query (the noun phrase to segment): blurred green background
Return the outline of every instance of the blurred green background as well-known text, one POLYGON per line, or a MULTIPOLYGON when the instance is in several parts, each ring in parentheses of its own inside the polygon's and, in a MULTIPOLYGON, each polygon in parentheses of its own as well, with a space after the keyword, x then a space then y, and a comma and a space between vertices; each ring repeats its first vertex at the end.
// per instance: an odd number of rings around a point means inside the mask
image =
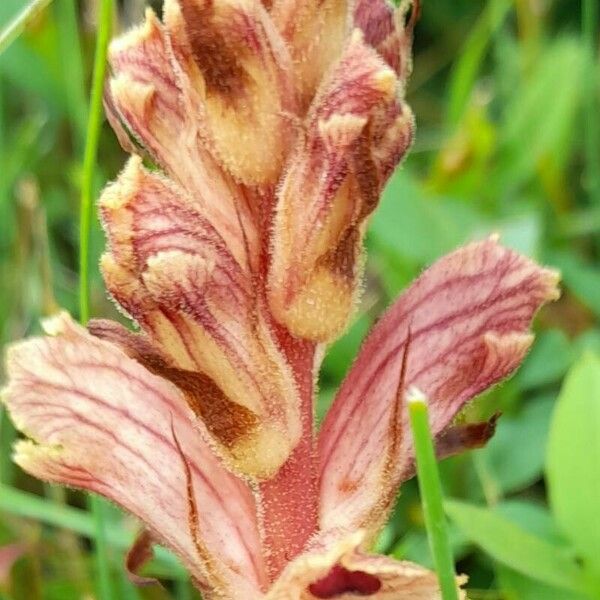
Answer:
MULTIPOLYGON (((372 321, 425 265, 465 241, 498 231, 505 243, 563 272, 563 299, 544 309, 536 322, 537 340, 521 371, 511 380, 471 405, 462 419, 480 419, 503 410, 497 433, 487 448, 442 463, 445 493, 463 504, 453 504, 451 532, 459 571, 469 574, 470 599, 571 600, 586 598, 553 575, 565 566, 555 557, 573 559, 569 543, 548 510, 545 464, 548 433, 562 378, 584 352, 600 352, 600 158, 598 154, 599 77, 597 45, 593 55, 582 34, 582 5, 572 0, 424 0, 423 14, 416 31, 414 71, 407 97, 417 117, 417 139, 411 154, 392 179, 370 227, 367 284, 361 311, 348 334, 330 349, 323 367, 319 408, 321 416, 372 321), (546 563, 530 565, 517 554, 520 546, 539 558, 539 546, 528 546, 533 538, 552 554, 546 563), (473 504, 488 507, 482 512, 469 512, 473 504)), ((0 57, 0 345, 39 331, 39 318, 62 306, 77 314, 78 205, 97 8, 95 1, 55 0, 0 57)), ((0 438, 0 546, 20 541, 26 552, 9 574, 0 571, 0 597, 12 600, 68 600, 94 597, 91 524, 82 494, 47 486, 28 477, 9 461, 15 432, 2 412, 0 438)), ((162 554, 152 569, 168 578, 166 589, 135 590, 122 576, 122 555, 137 524, 111 508, 109 538, 119 599, 197 598, 168 555, 162 554)), ((377 543, 379 551, 431 565, 415 481, 404 485, 394 516, 377 543)), ((106 122, 101 133, 97 189, 116 175, 126 159, 106 122)), ((116 311, 108 300, 96 268, 92 275, 92 315, 116 318, 116 311)), ((116 32, 139 20, 145 3, 138 0, 120 2, 116 32)), ((25 4, 22 0, 0 0, 0 31, 25 4)), ((96 221, 91 242, 95 262, 102 249, 103 240, 96 221)))

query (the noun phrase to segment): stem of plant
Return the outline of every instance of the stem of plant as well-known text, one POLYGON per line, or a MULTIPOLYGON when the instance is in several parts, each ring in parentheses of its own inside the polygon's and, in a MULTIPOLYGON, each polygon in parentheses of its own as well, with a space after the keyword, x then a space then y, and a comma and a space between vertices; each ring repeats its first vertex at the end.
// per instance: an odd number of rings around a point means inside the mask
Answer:
POLYGON ((429 423, 429 416, 426 397, 419 391, 413 388, 408 394, 407 401, 414 443, 419 488, 423 507, 429 542, 440 585, 443 600, 458 600, 458 593, 453 559, 448 534, 442 499, 442 493, 440 480, 429 423))
MULTIPOLYGON (((85 326, 90 316, 90 299, 89 272, 90 268, 89 243, 91 223, 93 186, 102 117, 102 100, 107 54, 113 15, 113 0, 102 0, 100 6, 90 105, 85 146, 81 187, 80 220, 80 260, 79 305, 80 321, 85 326)), ((101 600, 111 600, 115 597, 112 592, 112 584, 110 574, 110 563, 108 555, 103 501, 95 496, 90 496, 90 508, 93 515, 95 534, 95 555, 98 595, 101 600)))

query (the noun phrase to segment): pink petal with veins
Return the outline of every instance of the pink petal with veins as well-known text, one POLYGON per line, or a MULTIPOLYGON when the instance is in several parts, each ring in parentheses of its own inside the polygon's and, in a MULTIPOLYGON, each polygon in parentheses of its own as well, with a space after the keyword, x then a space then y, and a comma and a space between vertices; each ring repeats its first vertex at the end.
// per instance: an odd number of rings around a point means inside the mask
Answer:
POLYGON ((34 338, 10 347, 6 368, 11 381, 4 393, 4 400, 16 425, 30 437, 17 443, 14 460, 25 470, 38 478, 84 489, 104 495, 141 519, 156 538, 176 552, 203 589, 221 593, 240 600, 258 598, 266 580, 253 496, 246 484, 224 469, 205 440, 206 434, 186 404, 180 392, 170 383, 154 375, 111 343, 94 338, 63 313, 46 326, 55 337, 34 338), (188 525, 190 499, 199 507, 199 539, 195 539, 188 525), (188 498, 185 470, 173 436, 174 430, 190 469, 194 498, 188 498))
POLYGON ((182 188, 161 175, 147 171, 138 158, 132 158, 119 179, 105 190, 100 202, 103 223, 109 239, 109 250, 101 261, 107 287, 116 300, 143 328, 152 342, 168 360, 169 372, 162 368, 159 373, 191 393, 186 395, 235 467, 245 473, 262 477, 274 473, 285 460, 300 438, 300 417, 293 375, 269 325, 269 317, 248 265, 239 263, 219 234, 182 188))
POLYGON ((269 300, 274 316, 297 336, 316 341, 330 341, 343 330, 354 306, 361 270, 360 256, 366 220, 376 206, 392 160, 400 158, 398 143, 388 138, 384 130, 391 132, 406 151, 412 137, 412 118, 409 110, 398 101, 398 82, 395 74, 363 39, 359 30, 355 30, 342 55, 321 85, 308 114, 306 132, 298 141, 278 190, 277 206, 273 229, 269 281, 269 300))
POLYGON ((335 527, 352 530, 358 527, 378 528, 389 511, 400 482, 412 463, 412 446, 406 413, 401 405, 398 411, 396 398, 403 354, 407 351, 404 387, 417 386, 429 399, 433 435, 441 435, 467 401, 507 376, 520 364, 533 339, 529 329, 532 317, 542 304, 558 297, 557 283, 558 275, 501 246, 493 239, 463 247, 434 264, 398 299, 371 331, 326 418, 319 436, 321 528, 335 527), (410 346, 405 347, 410 334, 410 346))
POLYGON ((256 210, 247 200, 251 194, 236 184, 219 166, 202 141, 202 126, 180 72, 181 67, 175 62, 172 45, 163 25, 152 11, 148 9, 145 23, 112 42, 109 57, 112 73, 107 89, 105 104, 110 118, 126 150, 133 151, 133 145, 127 141, 127 130, 155 163, 159 165, 171 179, 183 187, 198 209, 226 241, 234 255, 241 262, 249 264, 253 258, 247 251, 257 249, 256 210))
POLYGON ((294 134, 293 122, 297 112, 296 84, 292 79, 292 60, 288 49, 265 9, 260 3, 241 0, 165 0, 165 23, 178 65, 178 77, 191 111, 196 115, 200 134, 211 154, 236 180, 250 186, 275 184, 294 134))
POLYGON ((420 0, 403 0, 397 9, 389 0, 357 0, 354 9, 354 22, 364 33, 366 42, 377 50, 384 59, 397 73, 401 81, 405 84, 412 68, 412 44, 413 30, 420 11, 420 0), (406 16, 410 10, 410 16, 406 16))

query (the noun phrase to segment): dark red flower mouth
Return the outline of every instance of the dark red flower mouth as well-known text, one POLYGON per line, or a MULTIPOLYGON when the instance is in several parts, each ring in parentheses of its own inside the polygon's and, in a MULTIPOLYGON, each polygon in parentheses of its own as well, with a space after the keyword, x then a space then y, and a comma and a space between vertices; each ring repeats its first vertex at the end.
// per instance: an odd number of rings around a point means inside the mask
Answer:
POLYGON ((315 597, 323 599, 333 598, 345 593, 354 593, 358 596, 369 596, 379 591, 381 587, 381 582, 377 577, 363 571, 350 571, 340 565, 335 565, 326 576, 309 586, 309 590, 315 597))

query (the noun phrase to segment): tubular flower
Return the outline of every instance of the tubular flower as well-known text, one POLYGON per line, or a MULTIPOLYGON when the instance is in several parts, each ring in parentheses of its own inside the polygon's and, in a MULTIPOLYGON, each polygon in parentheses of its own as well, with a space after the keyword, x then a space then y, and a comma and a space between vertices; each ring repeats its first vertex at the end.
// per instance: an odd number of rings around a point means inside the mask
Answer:
POLYGON ((558 296, 556 274, 505 248, 492 238, 465 246, 435 263, 396 301, 367 337, 318 434, 314 433, 313 406, 316 376, 324 343, 340 335, 350 318, 360 285, 363 234, 385 182, 412 142, 413 120, 404 98, 416 8, 405 1, 397 11, 383 0, 302 2, 295 0, 166 0, 163 22, 149 10, 144 24, 111 44, 111 72, 105 99, 107 114, 123 146, 133 155, 122 173, 100 198, 100 212, 109 243, 101 265, 109 294, 137 326, 135 332, 108 320, 93 320, 83 329, 64 312, 44 323, 48 335, 14 344, 7 354, 8 385, 2 396, 18 428, 28 436, 16 444, 14 460, 33 476, 102 494, 138 517, 146 526, 126 558, 135 581, 149 581, 135 574, 157 542, 166 545, 178 555, 207 599, 302 600, 364 596, 382 599, 432 600, 441 598, 435 575, 420 566, 368 554, 367 548, 388 515, 399 485, 413 474, 414 456, 403 396, 408 386, 416 386, 429 397, 433 430, 441 457, 484 443, 493 432, 493 422, 453 426, 454 417, 471 398, 509 375, 519 365, 532 341, 530 322, 541 304, 558 296))

